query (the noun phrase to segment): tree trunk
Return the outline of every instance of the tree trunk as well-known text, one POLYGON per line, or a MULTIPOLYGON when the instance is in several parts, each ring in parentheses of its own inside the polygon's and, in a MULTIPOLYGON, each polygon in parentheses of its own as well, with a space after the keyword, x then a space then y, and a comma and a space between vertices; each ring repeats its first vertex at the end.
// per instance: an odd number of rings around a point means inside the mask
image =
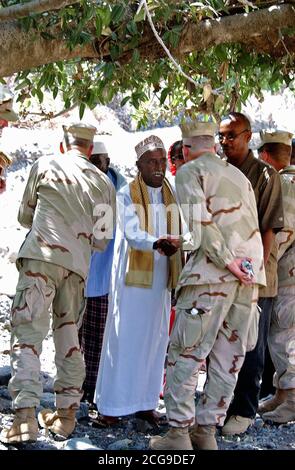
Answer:
MULTIPOLYGON (((194 51, 202 51, 217 44, 242 43, 246 49, 270 54, 275 57, 279 57, 295 51, 295 35, 283 38, 284 28, 295 28, 295 6, 285 4, 251 12, 247 14, 238 14, 218 19, 208 19, 195 23, 189 22, 182 32, 179 44, 175 50, 171 50, 172 54, 180 58, 184 55, 194 51)), ((26 32, 21 30, 15 21, 0 22, 0 76, 9 76, 16 72, 32 68, 57 61, 63 61, 74 58, 94 59, 98 61, 109 55, 106 38, 100 38, 92 43, 70 51, 63 39, 46 40, 33 30, 26 32), (104 44, 102 50, 99 48, 103 39, 104 44)), ((155 60, 166 54, 147 25, 138 48, 142 59, 155 60)), ((133 50, 125 50, 119 59, 121 63, 128 62, 132 55, 133 50)))

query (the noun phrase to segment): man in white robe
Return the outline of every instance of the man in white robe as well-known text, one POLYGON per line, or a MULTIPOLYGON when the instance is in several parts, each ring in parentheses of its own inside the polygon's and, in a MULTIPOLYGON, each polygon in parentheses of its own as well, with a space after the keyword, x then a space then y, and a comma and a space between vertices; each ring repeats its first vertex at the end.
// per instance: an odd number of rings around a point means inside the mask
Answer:
POLYGON ((116 420, 106 419, 141 412, 138 416, 155 417, 154 411, 157 406, 162 385, 164 363, 168 342, 170 303, 170 293, 167 287, 172 274, 171 288, 176 284, 179 271, 172 273, 171 260, 181 269, 179 252, 169 259, 152 248, 158 239, 168 233, 167 218, 165 195, 170 194, 170 202, 175 203, 169 184, 165 179, 166 161, 166 154, 163 143, 157 136, 150 136, 135 147, 138 159, 137 164, 140 179, 138 193, 145 193, 144 199, 149 201, 149 217, 148 230, 144 230, 139 214, 141 207, 135 212, 133 192, 136 180, 123 188, 117 193, 119 218, 116 234, 110 291, 110 301, 96 388, 95 399, 99 412, 109 425, 116 420), (150 277, 150 284, 146 280, 142 265, 147 254, 152 253, 152 272, 148 273, 150 277), (140 264, 130 278, 130 251, 134 250, 140 264))

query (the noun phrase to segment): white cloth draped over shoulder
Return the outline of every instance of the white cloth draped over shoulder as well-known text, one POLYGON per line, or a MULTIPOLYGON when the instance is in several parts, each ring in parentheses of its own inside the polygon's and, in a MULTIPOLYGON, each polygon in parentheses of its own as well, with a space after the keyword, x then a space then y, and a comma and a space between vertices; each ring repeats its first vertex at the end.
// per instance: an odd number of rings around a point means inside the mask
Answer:
POLYGON ((121 416, 144 410, 156 409, 162 385, 164 363, 168 342, 168 336, 170 305, 170 294, 167 288, 168 276, 168 259, 154 251, 154 266, 153 283, 151 289, 126 286, 124 282, 128 255, 128 245, 133 248, 145 251, 150 251, 154 242, 162 235, 167 234, 167 224, 165 208, 162 197, 161 188, 154 188, 148 187, 149 196, 152 207, 152 216, 154 232, 153 236, 141 230, 139 226, 139 220, 135 212, 130 195, 129 184, 118 192, 118 224, 116 234, 109 299, 109 307, 97 382, 95 394, 95 399, 98 410, 101 414, 112 416, 121 416))

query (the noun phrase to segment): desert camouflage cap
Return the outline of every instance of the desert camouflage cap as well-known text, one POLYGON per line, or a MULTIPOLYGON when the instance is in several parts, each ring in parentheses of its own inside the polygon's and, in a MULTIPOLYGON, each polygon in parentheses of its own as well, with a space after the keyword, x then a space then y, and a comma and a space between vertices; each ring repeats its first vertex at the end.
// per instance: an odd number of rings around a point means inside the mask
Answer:
POLYGON ((194 122, 190 122, 180 125, 181 130, 182 134, 183 142, 185 144, 186 139, 189 139, 193 137, 202 136, 210 136, 214 137, 217 130, 217 126, 215 123, 211 122, 197 121, 192 121, 194 122))
POLYGON ((0 167, 3 168, 7 167, 8 166, 12 163, 12 158, 7 153, 0 149, 0 167))
POLYGON ((0 119, 2 119, 8 121, 16 121, 18 120, 18 116, 13 110, 13 95, 8 88, 0 84, 0 119))
POLYGON ((264 144, 271 143, 281 143, 290 146, 292 145, 292 139, 293 135, 291 132, 279 130, 271 131, 266 131, 262 130, 264 131, 260 131, 260 139, 261 141, 258 146, 258 149, 262 147, 264 144))
POLYGON ((160 138, 154 135, 150 135, 150 136, 139 142, 135 147, 135 150, 138 160, 145 152, 158 149, 162 149, 166 150, 164 144, 160 138))
POLYGON ((63 128, 65 134, 71 134, 73 138, 79 139, 83 139, 92 142, 97 130, 96 127, 89 124, 81 123, 83 122, 80 122, 76 123, 72 123, 69 125, 64 125, 63 128))
POLYGON ((94 141, 93 146, 92 155, 95 154, 108 154, 107 148, 106 147, 104 143, 100 141, 94 141))

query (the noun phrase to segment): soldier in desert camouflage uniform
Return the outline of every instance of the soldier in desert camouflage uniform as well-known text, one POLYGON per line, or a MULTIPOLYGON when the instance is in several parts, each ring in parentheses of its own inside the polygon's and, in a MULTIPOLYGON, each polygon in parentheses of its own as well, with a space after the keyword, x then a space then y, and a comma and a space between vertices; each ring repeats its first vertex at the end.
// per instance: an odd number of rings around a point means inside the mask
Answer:
POLYGON ((272 132, 261 132, 262 145, 259 149, 260 158, 274 167, 280 174, 282 188, 284 215, 284 229, 275 236, 279 254, 278 273, 278 293, 273 309, 268 343, 272 359, 275 366, 274 384, 277 390, 273 397, 260 403, 259 410, 265 420, 271 420, 277 423, 284 423, 295 420, 295 365, 294 361, 295 341, 295 223, 295 166, 290 165, 292 133, 284 131, 276 131, 272 132))
POLYGON ((109 218, 109 226, 100 210, 107 211, 107 204, 114 214, 115 191, 111 183, 88 159, 91 153, 95 127, 79 123, 64 128, 64 139, 62 147, 66 155, 43 157, 33 164, 19 211, 18 220, 25 227, 30 229, 18 254, 17 265, 19 272, 19 279, 11 312, 12 333, 11 338, 11 360, 12 376, 9 386, 16 415, 11 429, 3 429, 0 439, 5 443, 36 441, 38 428, 34 407, 39 405, 42 388, 39 357, 42 349, 42 343, 48 332, 50 319, 48 310, 51 304, 53 308, 52 324, 57 374, 54 385, 57 411, 43 410, 38 418, 41 425, 48 427, 51 431, 66 437, 75 429, 75 411, 79 406, 83 381, 85 377, 85 368, 79 346, 78 331, 84 309, 84 283, 87 273, 92 249, 104 250, 113 233, 113 220, 109 218))
POLYGON ((250 121, 244 114, 232 112, 220 122, 218 138, 228 162, 240 170, 249 180, 253 188, 256 200, 259 225, 264 251, 264 260, 267 286, 260 287, 258 305, 260 312, 258 338, 255 348, 247 353, 235 387, 234 396, 227 413, 227 421, 222 430, 223 435, 243 434, 253 422, 259 405, 260 386, 265 362, 265 354, 270 324, 271 313, 277 291, 277 254, 275 244, 275 234, 284 227, 283 208, 280 179, 278 173, 269 165, 254 156, 253 152, 249 148, 249 143, 252 135, 250 121))
MULTIPOLYGON (((200 449, 217 449, 215 434, 216 425, 222 425, 236 383, 238 372, 243 362, 248 344, 250 328, 258 323, 256 308, 259 284, 265 285, 265 275, 263 263, 263 248, 258 223, 254 193, 248 180, 233 166, 219 159, 214 152, 214 135, 215 125, 199 122, 183 128, 183 150, 186 162, 176 175, 176 189, 180 204, 189 204, 191 208, 185 216, 190 232, 179 240, 183 249, 193 251, 180 276, 177 292, 177 314, 169 345, 165 399, 170 428, 165 437, 157 436, 151 439, 151 448, 156 449, 192 449, 191 441, 200 449), (188 430, 195 422, 195 407, 194 396, 199 367, 209 355, 208 377, 203 394, 196 408, 196 424, 189 435, 188 430), (254 280, 240 268, 241 262, 247 257, 251 258, 255 276, 254 280)), ((253 349, 256 339, 254 329, 250 341, 253 349)))

